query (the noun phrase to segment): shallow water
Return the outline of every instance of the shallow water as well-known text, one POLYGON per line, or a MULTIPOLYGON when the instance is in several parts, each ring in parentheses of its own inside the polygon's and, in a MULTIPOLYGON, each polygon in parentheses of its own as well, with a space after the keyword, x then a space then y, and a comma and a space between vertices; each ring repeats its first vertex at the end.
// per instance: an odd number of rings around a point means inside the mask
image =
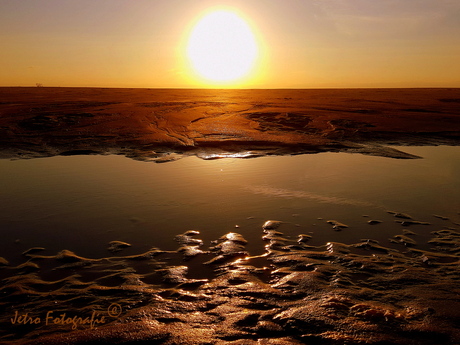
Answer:
POLYGON ((178 245, 174 240, 175 235, 191 229, 199 230, 205 243, 231 231, 240 232, 249 242, 248 250, 254 255, 261 253, 261 224, 270 218, 285 222, 284 233, 295 238, 302 233, 312 235, 311 245, 320 245, 330 241, 353 243, 364 238, 379 240, 382 244, 399 248, 400 244, 390 243, 388 239, 402 232, 403 227, 389 211, 402 212, 431 225, 412 225, 409 229, 417 233, 417 248, 429 249, 427 242, 431 231, 458 226, 460 206, 460 151, 458 147, 439 146, 435 147, 403 147, 404 151, 423 157, 423 159, 403 160, 344 153, 327 153, 293 156, 264 157, 252 159, 229 158, 216 160, 206 160, 190 157, 162 164, 135 161, 122 156, 83 156, 57 157, 27 160, 0 160, 0 229, 2 237, 0 254, 12 263, 24 261, 19 254, 31 247, 45 247, 44 255, 52 255, 63 249, 69 249, 83 256, 97 258, 107 255, 107 242, 118 240, 133 244, 123 254, 139 253, 154 247, 170 250, 177 249, 178 245), (349 226, 341 231, 334 231, 327 220, 336 220, 349 226), (369 225, 368 220, 381 220, 381 224, 369 225), (440 215, 449 219, 441 219, 433 216, 440 215))
POLYGON ((162 344, 195 344, 226 343, 232 339, 258 345, 260 340, 282 344, 310 343, 315 344, 457 344, 460 338, 456 325, 459 307, 459 225, 460 149, 456 147, 406 147, 400 148, 424 159, 403 160, 339 153, 240 159, 205 160, 191 157, 163 164, 136 161, 120 156, 77 156, 0 162, 1 178, 0 307, 0 344, 41 344, 130 343, 155 339, 162 344), (94 326, 83 321, 96 314, 103 324, 94 326), (57 318, 49 324, 49 314, 57 318), (78 317, 82 324, 71 324, 78 317))

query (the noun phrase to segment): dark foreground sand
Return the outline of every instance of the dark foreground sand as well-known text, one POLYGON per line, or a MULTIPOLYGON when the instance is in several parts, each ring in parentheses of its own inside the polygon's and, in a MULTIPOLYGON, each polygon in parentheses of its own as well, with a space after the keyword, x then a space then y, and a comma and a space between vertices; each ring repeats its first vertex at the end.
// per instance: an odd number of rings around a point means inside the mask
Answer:
POLYGON ((166 160, 175 158, 178 154, 207 156, 236 152, 247 152, 251 155, 303 153, 326 151, 346 151, 404 158, 411 156, 381 146, 381 144, 420 145, 447 143, 457 144, 460 137, 460 89, 360 89, 326 90, 186 90, 59 88, 0 88, 0 158, 23 158, 92 153, 112 153, 123 154, 136 159, 151 159, 166 160))
MULTIPOLYGON (((176 237, 179 249, 169 252, 154 247, 148 252, 132 256, 122 255, 127 243, 113 242, 108 247, 109 256, 101 258, 84 258, 65 249, 53 256, 42 255, 43 248, 33 248, 23 253, 24 263, 15 267, 0 257, 0 307, 0 343, 9 344, 367 344, 459 345, 460 288, 458 220, 446 220, 446 227, 431 234, 429 251, 417 250, 411 229, 402 226, 402 233, 394 238, 402 250, 388 248, 368 238, 349 246, 332 242, 320 247, 310 246, 308 234, 295 239, 284 237, 282 223, 272 221, 258 227, 266 255, 253 257, 246 250, 246 239, 235 233, 225 234, 209 247, 203 244, 198 231, 190 231, 176 237)), ((211 158, 237 153, 244 156, 332 151, 345 151, 404 158, 413 156, 388 148, 384 144, 415 145, 458 144, 460 131, 460 93, 459 89, 381 90, 289 90, 251 91, 34 88, 2 88, 0 92, 0 153, 3 158, 28 158, 58 155, 116 153, 142 160, 168 161, 187 154, 211 158)), ((416 220, 395 212, 395 220, 420 226, 416 220)), ((330 221, 338 229, 343 225, 330 221)))
POLYGON ((213 247, 204 246, 197 231, 189 231, 176 237, 179 249, 175 251, 165 251, 155 248, 139 255, 123 256, 122 251, 129 243, 111 242, 108 248, 113 256, 97 259, 84 258, 66 250, 52 256, 43 256, 40 248, 34 248, 24 253, 25 263, 15 267, 5 266, 1 272, 4 278, 0 292, 0 304, 2 308, 0 342, 6 344, 50 345, 55 344, 311 344, 378 344, 423 345, 460 344, 460 333, 458 326, 460 312, 459 231, 445 229, 434 232, 431 241, 434 250, 423 251, 410 247, 411 235, 409 230, 395 237, 402 244, 409 244, 407 250, 402 251, 386 248, 371 240, 366 240, 350 245, 331 242, 319 247, 308 246, 309 235, 299 235, 298 239, 287 238, 282 234, 283 224, 272 220, 254 231, 260 231, 265 252, 262 256, 253 257, 245 250, 246 240, 238 233, 228 233, 213 243, 213 247), (202 266, 196 278, 187 271, 193 266, 202 266))

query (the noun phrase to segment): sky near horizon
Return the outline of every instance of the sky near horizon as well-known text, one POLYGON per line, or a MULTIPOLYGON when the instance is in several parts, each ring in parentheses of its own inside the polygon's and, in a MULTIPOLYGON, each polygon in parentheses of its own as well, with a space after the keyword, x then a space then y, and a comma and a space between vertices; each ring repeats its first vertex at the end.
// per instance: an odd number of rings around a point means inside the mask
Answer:
POLYGON ((221 1, 197 0, 0 0, 0 86, 34 86, 37 82, 47 86, 182 88, 205 87, 288 88, 358 87, 460 87, 460 0, 225 0, 221 1), (233 83, 223 84, 204 81, 195 75, 187 57, 187 45, 194 29, 206 13, 221 9, 231 9, 246 23, 255 38, 258 53, 251 75, 233 83))

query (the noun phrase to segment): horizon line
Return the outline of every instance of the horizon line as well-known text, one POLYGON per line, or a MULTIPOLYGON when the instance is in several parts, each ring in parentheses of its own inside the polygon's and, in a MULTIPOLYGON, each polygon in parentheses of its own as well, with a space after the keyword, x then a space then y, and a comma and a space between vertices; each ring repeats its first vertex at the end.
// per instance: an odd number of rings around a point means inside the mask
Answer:
POLYGON ((134 87, 102 86, 62 86, 26 85, 15 86, 0 86, 0 88, 51 88, 71 88, 116 89, 133 89, 156 90, 323 90, 354 89, 460 89, 460 86, 381 86, 363 87, 365 86, 339 87, 275 87, 271 88, 253 87, 237 87, 233 88, 211 87, 134 87))

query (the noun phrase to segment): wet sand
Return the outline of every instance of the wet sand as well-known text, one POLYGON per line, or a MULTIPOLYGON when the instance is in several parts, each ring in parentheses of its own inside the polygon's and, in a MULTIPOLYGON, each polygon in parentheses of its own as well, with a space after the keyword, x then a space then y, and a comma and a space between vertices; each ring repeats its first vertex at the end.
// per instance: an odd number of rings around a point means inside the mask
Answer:
POLYGON ((387 148, 385 144, 401 145, 458 144, 460 131, 460 89, 352 89, 322 90, 191 90, 60 88, 0 88, 0 158, 24 158, 93 153, 101 154, 110 153, 122 154, 136 159, 166 161, 176 159, 182 155, 195 155, 213 158, 237 153, 245 157, 272 154, 286 154, 331 151, 357 152, 399 158, 413 158, 406 154, 387 148))
MULTIPOLYGON (((64 248, 54 255, 44 255, 45 248, 31 248, 23 253, 23 263, 15 265, 0 257, 0 304, 2 308, 0 342, 4 344, 384 344, 459 344, 460 338, 457 322, 460 318, 459 232, 457 219, 445 219, 446 226, 431 233, 429 250, 418 249, 416 228, 424 223, 396 210, 390 214, 401 224, 401 233, 391 239, 397 250, 368 237, 350 245, 332 242, 319 246, 310 245, 311 234, 300 234, 295 238, 284 235, 285 223, 272 220, 259 224, 260 244, 265 254, 255 257, 247 250, 248 242, 236 232, 225 234, 210 244, 201 241, 199 231, 186 231, 176 236, 177 250, 167 251, 157 248, 134 255, 123 255, 130 244, 116 241, 106 244, 105 254, 98 258, 85 258, 64 248)), ((460 89, 301 90, 169 90, 38 88, 1 88, 0 93, 0 153, 3 158, 27 158, 82 154, 121 154, 136 159, 163 162, 190 155, 208 159, 228 156, 253 157, 264 155, 309 153, 328 151, 356 152, 398 158, 416 158, 409 154, 386 147, 387 144, 412 145, 458 144, 460 129, 460 89)), ((334 231, 347 231, 347 225, 337 220, 324 219, 334 231)), ((368 226, 381 226, 376 219, 368 226)))
MULTIPOLYGON (((108 256, 96 259, 84 258, 67 250, 48 256, 41 254, 44 248, 33 248, 23 253, 24 263, 15 267, 5 266, 2 271, 3 285, 0 290, 2 338, 4 344, 248 344, 456 344, 460 341, 457 323, 460 316, 459 285, 459 231, 445 229, 432 233, 432 251, 421 251, 411 244, 414 232, 405 230, 393 240, 401 245, 402 251, 388 248, 368 238, 351 245, 330 242, 322 246, 309 246, 310 236, 304 233, 290 239, 283 234, 284 223, 272 220, 264 223, 258 230, 261 236, 260 246, 265 246, 265 254, 253 257, 246 250, 247 241, 237 233, 226 233, 209 246, 203 245, 199 231, 188 231, 177 236, 178 250, 166 251, 156 248, 137 255, 122 255, 129 243, 115 242, 107 244, 108 256)), ((338 226, 336 221, 328 221, 331 225, 338 226)))

